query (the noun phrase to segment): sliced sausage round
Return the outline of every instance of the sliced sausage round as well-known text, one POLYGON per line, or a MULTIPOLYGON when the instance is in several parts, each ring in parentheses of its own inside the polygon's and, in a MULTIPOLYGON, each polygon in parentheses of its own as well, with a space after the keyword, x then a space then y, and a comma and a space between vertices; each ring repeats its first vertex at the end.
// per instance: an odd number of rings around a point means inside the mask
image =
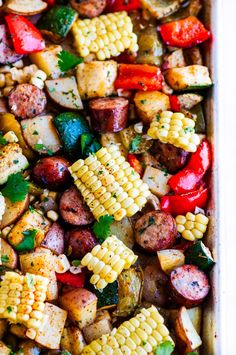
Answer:
POLYGON ((73 8, 78 12, 80 16, 84 17, 93 18, 98 16, 102 13, 105 8, 106 4, 106 0, 79 0, 81 1, 75 0, 71 0, 70 3, 73 8))
POLYGON ((73 258, 81 259, 85 256, 84 255, 91 251, 96 244, 97 244, 97 241, 94 235, 90 229, 89 228, 77 229, 79 228, 72 230, 67 233, 68 243, 68 247, 71 247, 71 252, 70 256, 73 258))
POLYGON ((168 213, 161 211, 152 211, 147 213, 137 220, 135 227, 135 234, 136 242, 144 249, 149 252, 155 253, 160 250, 167 249, 172 247, 176 240, 177 232, 176 223, 173 217, 168 213))
POLYGON ((61 225, 57 223, 53 223, 51 227, 49 229, 41 245, 46 248, 51 250, 54 253, 59 255, 64 253, 64 239, 65 235, 64 230, 61 226, 61 225))
POLYGON ((57 156, 51 157, 46 157, 39 160, 36 164, 33 169, 32 175, 35 182, 39 185, 46 188, 53 190, 58 190, 65 189, 71 181, 71 177, 70 173, 68 169, 69 163, 65 158, 57 156))
POLYGON ((75 186, 72 186, 72 187, 64 192, 61 197, 59 205, 59 210, 62 217, 67 223, 78 226, 88 225, 94 221, 94 218, 88 207, 84 201, 82 196, 78 190, 75 186))
POLYGON ((197 266, 193 265, 184 265, 177 268, 171 272, 170 279, 172 295, 175 301, 180 305, 187 307, 193 307, 199 305, 204 299, 207 295, 210 289, 209 281, 205 273, 198 268, 197 266))
POLYGON ((31 84, 26 83, 24 84, 20 84, 10 91, 8 99, 9 106, 12 113, 16 116, 22 119, 32 118, 42 113, 46 106, 47 101, 45 93, 37 87, 31 84))
POLYGON ((92 121, 92 125, 95 130, 101 132, 116 132, 120 131, 126 127, 128 119, 129 101, 124 98, 117 97, 115 98, 104 98, 94 99, 89 102, 89 106, 91 114, 92 121))
POLYGON ((169 295, 168 288, 168 278, 162 270, 158 269, 158 266, 153 264, 154 265, 147 265, 144 270, 143 296, 144 300, 153 304, 155 304, 161 307, 165 306, 165 305, 168 301, 168 293, 169 295))
POLYGON ((0 27, 0 64, 4 64, 13 63, 17 61, 22 58, 22 55, 18 54, 13 50, 13 46, 10 40, 10 35, 7 30, 7 28, 5 24, 1 24, 0 27))
POLYGON ((173 174, 177 172, 181 169, 186 165, 189 154, 189 153, 180 148, 175 147, 171 144, 165 143, 160 142, 159 140, 155 140, 155 141, 152 146, 150 151, 161 164, 165 165, 169 173, 173 174))

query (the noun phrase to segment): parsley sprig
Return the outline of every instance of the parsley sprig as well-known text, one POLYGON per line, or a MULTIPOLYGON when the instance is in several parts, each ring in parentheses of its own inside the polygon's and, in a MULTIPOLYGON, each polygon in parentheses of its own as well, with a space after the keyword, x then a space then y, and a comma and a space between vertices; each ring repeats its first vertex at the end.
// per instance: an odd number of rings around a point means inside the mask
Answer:
POLYGON ((15 247, 16 250, 20 252, 24 252, 33 250, 35 246, 35 239, 37 232, 37 230, 35 229, 28 229, 22 232, 24 239, 16 246, 15 247))
POLYGON ((138 149, 141 142, 142 136, 140 135, 136 135, 132 140, 130 144, 129 151, 131 153, 135 153, 137 149, 138 149))
POLYGON ((113 221, 114 221, 114 217, 107 215, 100 217, 98 222, 96 222, 93 226, 93 230, 100 244, 101 243, 110 235, 110 227, 113 221))
POLYGON ((11 174, 8 178, 7 182, 5 186, 1 191, 3 196, 8 198, 12 203, 23 201, 29 190, 29 182, 25 180, 22 174, 20 173, 14 173, 16 174, 11 174))
POLYGON ((58 65, 61 71, 64 72, 74 68, 74 67, 83 62, 83 59, 78 57, 71 53, 65 50, 62 50, 58 55, 58 65))

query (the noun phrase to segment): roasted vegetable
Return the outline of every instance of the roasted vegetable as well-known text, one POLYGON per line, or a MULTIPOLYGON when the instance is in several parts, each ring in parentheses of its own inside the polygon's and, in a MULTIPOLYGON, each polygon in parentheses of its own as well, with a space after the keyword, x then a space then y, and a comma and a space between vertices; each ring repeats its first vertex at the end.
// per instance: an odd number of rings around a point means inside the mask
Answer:
POLYGON ((144 137, 136 132, 133 125, 126 128, 120 132, 120 135, 121 141, 125 148, 131 152, 129 153, 133 153, 138 154, 143 153, 149 149, 152 145, 152 140, 149 140, 144 137))
POLYGON ((151 64, 159 66, 162 64, 162 58, 164 51, 162 43, 157 32, 156 28, 154 27, 148 26, 150 27, 145 28, 139 32, 138 39, 138 44, 139 48, 138 55, 136 59, 137 64, 138 63, 147 64, 151 64))
POLYGON ((107 310, 103 311, 99 311, 95 320, 93 323, 83 328, 83 333, 85 337, 86 342, 89 343, 96 339, 97 339, 106 334, 110 334, 112 330, 111 319, 109 314, 107 310))
POLYGON ((24 201, 12 202, 9 199, 5 197, 5 213, 4 213, 0 224, 0 228, 2 229, 7 226, 15 222, 24 212, 27 208, 29 204, 29 198, 28 193, 23 200, 24 201))
POLYGON ((143 277, 143 272, 140 266, 136 266, 138 267, 133 267, 127 270, 125 270, 119 275, 118 280, 118 293, 119 301, 117 305, 117 309, 113 314, 120 317, 126 317, 132 314, 135 310, 140 304, 142 295, 143 277))
POLYGON ((85 345, 85 343, 83 335, 79 328, 78 328, 74 326, 70 326, 64 328, 61 339, 61 348, 65 350, 64 353, 69 352, 74 355, 80 355, 82 350, 85 345))
POLYGON ((98 309, 105 309, 113 307, 118 303, 118 285, 117 281, 113 281, 115 282, 109 284, 101 291, 97 290, 96 288, 92 286, 92 291, 97 297, 97 305, 98 309))
POLYGON ((162 19, 162 18, 167 16, 177 11, 180 7, 180 0, 164 0, 160 1, 152 0, 141 0, 141 5, 142 5, 144 9, 148 10, 152 15, 158 19, 162 19))
POLYGON ((11 0, 7 0, 6 2, 5 9, 7 12, 16 14, 20 15, 29 16, 35 15, 42 12, 43 11, 47 8, 47 4, 43 1, 41 0, 27 1, 11 0))
POLYGON ((150 166, 147 166, 144 172, 143 179, 144 182, 148 185, 151 192, 155 195, 159 197, 166 195, 170 190, 170 188, 168 184, 168 181, 172 175, 169 174, 165 171, 160 170, 150 166))
POLYGON ((14 250, 4 239, 0 238, 1 250, 1 262, 2 266, 9 268, 14 269, 17 267, 18 260, 18 256, 16 252, 14 250))
POLYGON ((189 247, 186 251, 186 263, 189 264, 193 264, 197 266, 202 270, 205 271, 209 271, 214 266, 215 262, 213 258, 209 249, 205 246, 203 242, 199 241, 196 242, 196 243, 189 247))
POLYGON ((49 45, 43 50, 39 52, 30 54, 30 60, 35 64, 43 71, 49 76, 54 79, 59 77, 62 72, 61 71, 58 65, 58 56, 61 51, 62 51, 62 47, 59 45, 49 45))

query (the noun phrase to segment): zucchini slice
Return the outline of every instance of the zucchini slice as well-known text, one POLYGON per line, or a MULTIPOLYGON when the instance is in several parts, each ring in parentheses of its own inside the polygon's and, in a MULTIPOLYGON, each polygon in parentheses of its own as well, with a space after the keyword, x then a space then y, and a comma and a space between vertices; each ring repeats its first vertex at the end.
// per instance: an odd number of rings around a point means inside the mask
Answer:
POLYGON ((68 77, 51 80, 47 80, 46 79, 45 84, 48 94, 53 101, 63 107, 70 109, 78 110, 83 109, 83 105, 78 91, 76 80, 74 76, 70 76, 72 77, 68 77))
POLYGON ((203 271, 208 271, 214 266, 215 262, 213 258, 209 249, 204 245, 202 241, 197 241, 197 242, 187 249, 185 255, 185 260, 186 264, 193 264, 197 266, 203 271))
POLYGON ((101 292, 93 287, 92 288, 92 292, 96 295, 98 299, 97 304, 97 308, 100 309, 107 309, 113 307, 118 304, 118 283, 119 282, 115 281, 114 282, 107 285, 101 292))
POLYGON ((165 78, 167 82, 171 87, 172 89, 177 91, 192 90, 204 89, 212 86, 212 81, 209 75, 208 69, 206 66, 196 65, 186 66, 188 67, 178 68, 174 68, 168 69, 165 73, 165 78))
POLYGON ((54 125, 53 124, 53 117, 50 115, 43 116, 37 116, 32 119, 26 119, 21 121, 23 135, 28 145, 34 150, 41 154, 48 154, 50 155, 57 152, 61 147, 61 143, 54 125))

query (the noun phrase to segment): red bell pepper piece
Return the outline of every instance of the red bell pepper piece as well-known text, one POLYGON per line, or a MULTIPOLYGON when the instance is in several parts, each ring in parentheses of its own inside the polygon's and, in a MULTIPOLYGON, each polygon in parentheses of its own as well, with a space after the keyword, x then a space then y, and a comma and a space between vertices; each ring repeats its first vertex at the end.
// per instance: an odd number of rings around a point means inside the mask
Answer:
POLYGON ((141 176, 143 175, 143 169, 142 165, 135 155, 133 154, 128 154, 127 159, 131 167, 141 176))
POLYGON ((211 34, 198 19, 194 16, 186 17, 188 18, 167 23, 160 26, 160 32, 164 42, 168 45, 181 48, 186 48, 194 46, 205 41, 209 38, 211 34))
POLYGON ((9 14, 5 16, 5 17, 12 39, 15 51, 19 54, 28 54, 34 52, 42 51, 45 47, 45 43, 43 38, 39 30, 26 18, 22 16, 13 14, 9 14))
POLYGON ((73 274, 69 271, 68 271, 64 273, 56 273, 56 276, 57 280, 64 284, 75 287, 79 287, 78 288, 84 287, 85 281, 85 273, 73 274))
POLYGON ((194 212, 194 211, 196 207, 203 208, 204 208, 207 202, 208 194, 208 189, 206 188, 201 187, 197 190, 186 194, 169 196, 165 196, 161 198, 161 204, 160 202, 161 210, 168 212, 174 216, 179 215, 184 215, 188 212, 194 212))
POLYGON ((173 176, 169 179, 168 183, 172 190, 177 194, 181 194, 189 192, 195 190, 199 184, 204 175, 209 168, 211 163, 211 148, 209 143, 205 138, 200 144, 196 152, 192 154, 191 158, 185 168, 173 176))
POLYGON ((172 111, 176 112, 180 112, 181 108, 179 100, 177 96, 175 95, 169 95, 170 105, 172 111))
POLYGON ((45 0, 48 4, 50 7, 55 5, 56 4, 56 0, 45 0))
POLYGON ((159 90, 162 88, 163 80, 163 76, 160 69, 157 67, 149 65, 135 64, 120 64, 118 71, 118 76, 115 82, 115 88, 118 89, 120 88, 128 90, 140 90, 145 91, 149 90, 150 91, 159 90))
POLYGON ((136 10, 140 8, 140 1, 138 0, 111 0, 113 1, 108 1, 108 4, 106 8, 106 12, 112 12, 127 11, 127 12, 136 10))

